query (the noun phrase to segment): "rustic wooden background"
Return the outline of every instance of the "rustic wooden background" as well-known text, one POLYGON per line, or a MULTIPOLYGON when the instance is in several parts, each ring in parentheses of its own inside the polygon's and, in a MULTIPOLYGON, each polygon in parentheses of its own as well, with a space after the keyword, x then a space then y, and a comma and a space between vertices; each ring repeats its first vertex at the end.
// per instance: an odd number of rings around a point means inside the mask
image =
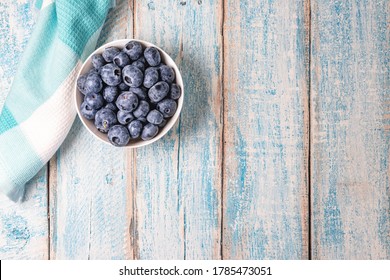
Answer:
MULTIPOLYGON (((181 0, 117 0, 117 7, 111 11, 98 44, 121 38, 139 38, 159 45, 173 57, 181 69, 186 87, 185 105, 180 120, 168 135, 151 146, 133 150, 116 149, 102 144, 89 134, 77 119, 65 142, 50 163, 29 184, 26 203, 15 205, 2 196, 0 200, 0 259, 390 259, 390 2, 386 0, 293 0, 181 0)), ((34 7, 34 0, 1 0, 0 8, 0 107, 3 102, 39 12, 34 7)))

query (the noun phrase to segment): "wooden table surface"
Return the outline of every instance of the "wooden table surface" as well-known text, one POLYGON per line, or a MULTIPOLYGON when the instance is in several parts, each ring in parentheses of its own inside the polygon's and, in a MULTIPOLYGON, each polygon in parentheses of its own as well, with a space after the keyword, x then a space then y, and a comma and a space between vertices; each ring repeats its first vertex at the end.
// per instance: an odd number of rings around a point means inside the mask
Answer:
MULTIPOLYGON (((117 0, 117 7, 110 12, 98 44, 121 38, 137 38, 149 41, 163 48, 174 58, 182 72, 186 88, 185 103, 180 120, 169 134, 153 145, 135 150, 127 150, 110 147, 95 140, 77 119, 65 142, 50 162, 29 184, 26 203, 17 205, 0 196, 0 259, 327 259, 390 259, 390 2, 386 0, 293 0, 182 0, 117 0)), ((33 0, 1 0, 0 5, 0 107, 3 103, 39 12, 35 9, 33 0)))

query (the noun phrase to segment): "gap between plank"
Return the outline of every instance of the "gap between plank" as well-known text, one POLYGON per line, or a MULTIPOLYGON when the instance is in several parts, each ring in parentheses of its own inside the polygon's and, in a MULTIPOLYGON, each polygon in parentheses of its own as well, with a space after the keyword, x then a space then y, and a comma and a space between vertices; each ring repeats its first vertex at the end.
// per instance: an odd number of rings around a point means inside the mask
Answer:
MULTIPOLYGON (((130 191, 131 199, 130 204, 131 202, 131 217, 129 230, 131 246, 132 255, 132 259, 136 260, 140 258, 139 247, 138 224, 137 199, 136 201, 137 193, 137 170, 136 159, 137 153, 135 148, 126 153, 127 162, 126 167, 126 172, 131 164, 131 179, 130 177, 131 182, 130 191)), ((129 0, 130 8, 132 12, 132 28, 131 33, 132 31, 131 37, 134 38, 136 37, 136 0, 129 0)), ((126 30, 126 34, 128 34, 130 30, 126 30)), ((129 186, 127 183, 126 185, 127 189, 129 186)))
POLYGON ((48 259, 50 260, 56 258, 55 250, 55 246, 53 246, 53 237, 56 231, 56 210, 54 207, 56 203, 57 189, 57 151, 47 164, 48 168, 47 191, 47 201, 48 201, 47 205, 48 227, 48 252, 49 250, 48 259))
MULTIPOLYGON (((179 186, 178 189, 178 202, 177 200, 178 209, 180 209, 180 204, 182 204, 183 208, 183 255, 183 259, 186 260, 187 258, 186 254, 187 254, 186 244, 187 244, 186 223, 187 223, 186 216, 186 212, 185 203, 181 202, 180 202, 182 197, 181 193, 181 189, 182 185, 181 186, 179 175, 180 177, 180 151, 181 141, 180 143, 181 138, 180 135, 181 135, 180 131, 181 125, 181 120, 179 117, 178 132, 179 130, 178 137, 178 142, 177 163, 177 181, 179 186)), ((182 46, 182 41, 181 43, 181 48, 182 46)))
MULTIPOLYGON (((178 201, 177 202, 178 209, 180 209, 180 204, 184 205, 183 206, 183 259, 186 260, 187 258, 187 251, 186 246, 187 242, 186 225, 187 221, 186 216, 186 211, 185 207, 186 205, 184 202, 184 197, 182 202, 180 202, 181 198, 181 194, 182 186, 180 182, 180 160, 181 132, 181 118, 179 118, 178 123, 178 142, 177 163, 177 181, 179 186, 177 192, 178 201)), ((181 11, 181 24, 180 37, 179 56, 180 62, 182 62, 183 52, 184 47, 183 44, 183 15, 181 11)))
POLYGON ((225 157, 224 159, 225 151, 225 131, 224 127, 225 123, 225 94, 224 90, 225 72, 225 39, 224 35, 225 13, 225 0, 223 0, 221 10, 221 29, 220 33, 222 38, 222 44, 221 51, 222 49, 221 81, 221 110, 222 108, 221 117, 222 126, 221 139, 222 148, 221 151, 221 194, 220 198, 221 204, 220 209, 221 213, 220 232, 220 259, 223 260, 224 258, 223 242, 224 242, 223 236, 224 232, 224 187, 225 179, 224 181, 225 173, 225 157))
POLYGON ((311 180, 311 152, 312 148, 311 147, 312 143, 311 138, 312 138, 311 131, 311 44, 312 40, 311 27, 311 0, 307 0, 308 10, 307 8, 308 16, 308 31, 307 29, 308 34, 305 36, 308 36, 307 57, 308 55, 308 68, 307 72, 308 78, 308 105, 307 103, 308 109, 308 157, 307 161, 308 171, 308 259, 312 261, 312 221, 311 217, 312 211, 311 202, 312 198, 311 195, 312 191, 311 180))
MULTIPOLYGON (((135 38, 136 30, 136 17, 135 19, 136 15, 136 0, 130 0, 128 1, 130 2, 132 1, 132 9, 133 15, 132 20, 133 24, 132 29, 132 38, 135 38)), ((127 35, 127 32, 126 33, 127 35)))
POLYGON ((51 226, 50 205, 50 160, 46 165, 47 172, 46 177, 47 198, 47 221, 48 225, 47 226, 48 232, 48 236, 47 240, 48 244, 48 252, 47 257, 49 261, 51 258, 51 226))
MULTIPOLYGON (((131 184, 129 192, 130 194, 131 212, 130 225, 129 230, 132 254, 132 259, 135 260, 139 259, 138 235, 137 210, 136 194, 137 190, 137 179, 136 172, 137 174, 136 167, 136 150, 132 150, 127 153, 127 158, 126 171, 131 164, 131 184)), ((128 184, 126 187, 129 188, 128 184)))

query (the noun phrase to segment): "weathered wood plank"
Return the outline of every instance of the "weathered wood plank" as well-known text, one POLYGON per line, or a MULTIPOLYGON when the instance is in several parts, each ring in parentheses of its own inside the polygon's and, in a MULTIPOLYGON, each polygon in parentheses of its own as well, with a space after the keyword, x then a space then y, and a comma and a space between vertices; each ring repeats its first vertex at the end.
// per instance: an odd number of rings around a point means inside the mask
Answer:
MULTIPOLYGON (((25 198, 25 202, 21 204, 15 204, 3 195, 0 198, 0 259, 48 259, 48 232, 47 209, 47 174, 45 166, 30 182, 27 186, 27 192, 25 198)), ((17 65, 22 55, 32 31, 35 22, 35 18, 37 11, 34 7, 34 1, 30 0, 20 0, 16 1, 7 0, 0 2, 0 51, 1 55, 0 66, 0 110, 1 110, 17 69, 17 65)))
MULTIPOLYGON (((131 170, 131 163, 125 150, 116 148, 97 141, 82 125, 77 118, 70 133, 57 154, 56 159, 51 161, 50 190, 50 198, 51 235, 50 242, 52 259, 123 259, 132 258, 133 254, 130 233, 129 231, 132 213, 131 190, 128 185, 132 180, 126 170, 131 170)), ((99 43, 132 36, 132 1, 117 1, 117 7, 111 11, 103 29, 99 43)))
POLYGON ((137 38, 147 40, 161 47, 171 55, 182 71, 185 87, 185 103, 180 120, 170 133, 153 145, 137 150, 137 188, 136 193, 138 244, 138 258, 145 259, 220 259, 221 185, 221 157, 222 147, 221 88, 222 38, 220 33, 222 25, 222 1, 145 1, 136 1, 136 15, 135 34, 137 38))
POLYGON ((312 235, 314 259, 388 259, 390 255, 390 163, 390 113, 389 95, 390 91, 389 65, 390 37, 389 27, 390 1, 336 1, 314 0, 312 4, 311 93, 312 113, 312 188, 313 230, 312 235))
POLYGON ((47 169, 45 166, 27 185, 27 191, 25 197, 25 201, 21 204, 16 204, 1 194, 0 203, 0 259, 48 259, 48 230, 47 207, 47 169))
POLYGON ((184 210, 185 254, 185 259, 221 259, 221 227, 222 215, 221 211, 222 189, 222 151, 223 147, 222 138, 223 119, 222 110, 222 73, 223 51, 222 36, 223 0, 214 0, 212 1, 188 1, 183 12, 182 43, 179 58, 185 86, 185 106, 182 112, 180 126, 179 161, 179 183, 181 190, 184 210))
POLYGON ((224 33, 225 42, 224 81, 224 146, 223 255, 224 259, 308 259, 308 130, 308 68, 307 63, 308 47, 308 14, 309 8, 306 1, 275 1, 267 0, 243 1, 225 0, 224 33))

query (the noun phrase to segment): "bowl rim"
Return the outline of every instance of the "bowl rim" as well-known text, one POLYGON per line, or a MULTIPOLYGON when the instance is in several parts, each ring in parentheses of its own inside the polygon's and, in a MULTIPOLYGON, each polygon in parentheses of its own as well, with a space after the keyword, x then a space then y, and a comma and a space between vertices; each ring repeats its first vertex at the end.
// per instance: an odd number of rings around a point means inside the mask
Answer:
POLYGON ((77 113, 84 127, 96 138, 112 147, 121 148, 137 148, 149 145, 159 140, 169 132, 175 124, 180 116, 183 105, 184 95, 184 85, 181 73, 173 58, 162 49, 154 44, 147 41, 131 38, 127 39, 120 39, 112 41, 102 45, 91 53, 82 64, 76 76, 74 88, 74 104, 75 104, 77 113), (181 95, 177 102, 178 105, 175 113, 167 122, 167 123, 158 133, 154 138, 145 141, 140 139, 132 142, 131 138, 127 146, 114 146, 108 139, 107 134, 100 132, 96 129, 96 132, 90 128, 87 122, 93 122, 93 120, 89 120, 82 116, 80 109, 81 102, 78 101, 78 96, 82 97, 83 95, 78 89, 77 84, 77 80, 80 76, 82 74, 86 73, 91 67, 86 70, 87 65, 91 63, 92 57, 93 55, 102 53, 105 48, 112 46, 122 49, 129 41, 135 41, 141 43, 145 47, 155 47, 163 54, 162 56, 165 63, 174 69, 176 78, 176 84, 180 86, 181 90, 181 95), (105 134, 105 139, 101 136, 105 134), (101 135, 100 137, 97 133, 101 135))

